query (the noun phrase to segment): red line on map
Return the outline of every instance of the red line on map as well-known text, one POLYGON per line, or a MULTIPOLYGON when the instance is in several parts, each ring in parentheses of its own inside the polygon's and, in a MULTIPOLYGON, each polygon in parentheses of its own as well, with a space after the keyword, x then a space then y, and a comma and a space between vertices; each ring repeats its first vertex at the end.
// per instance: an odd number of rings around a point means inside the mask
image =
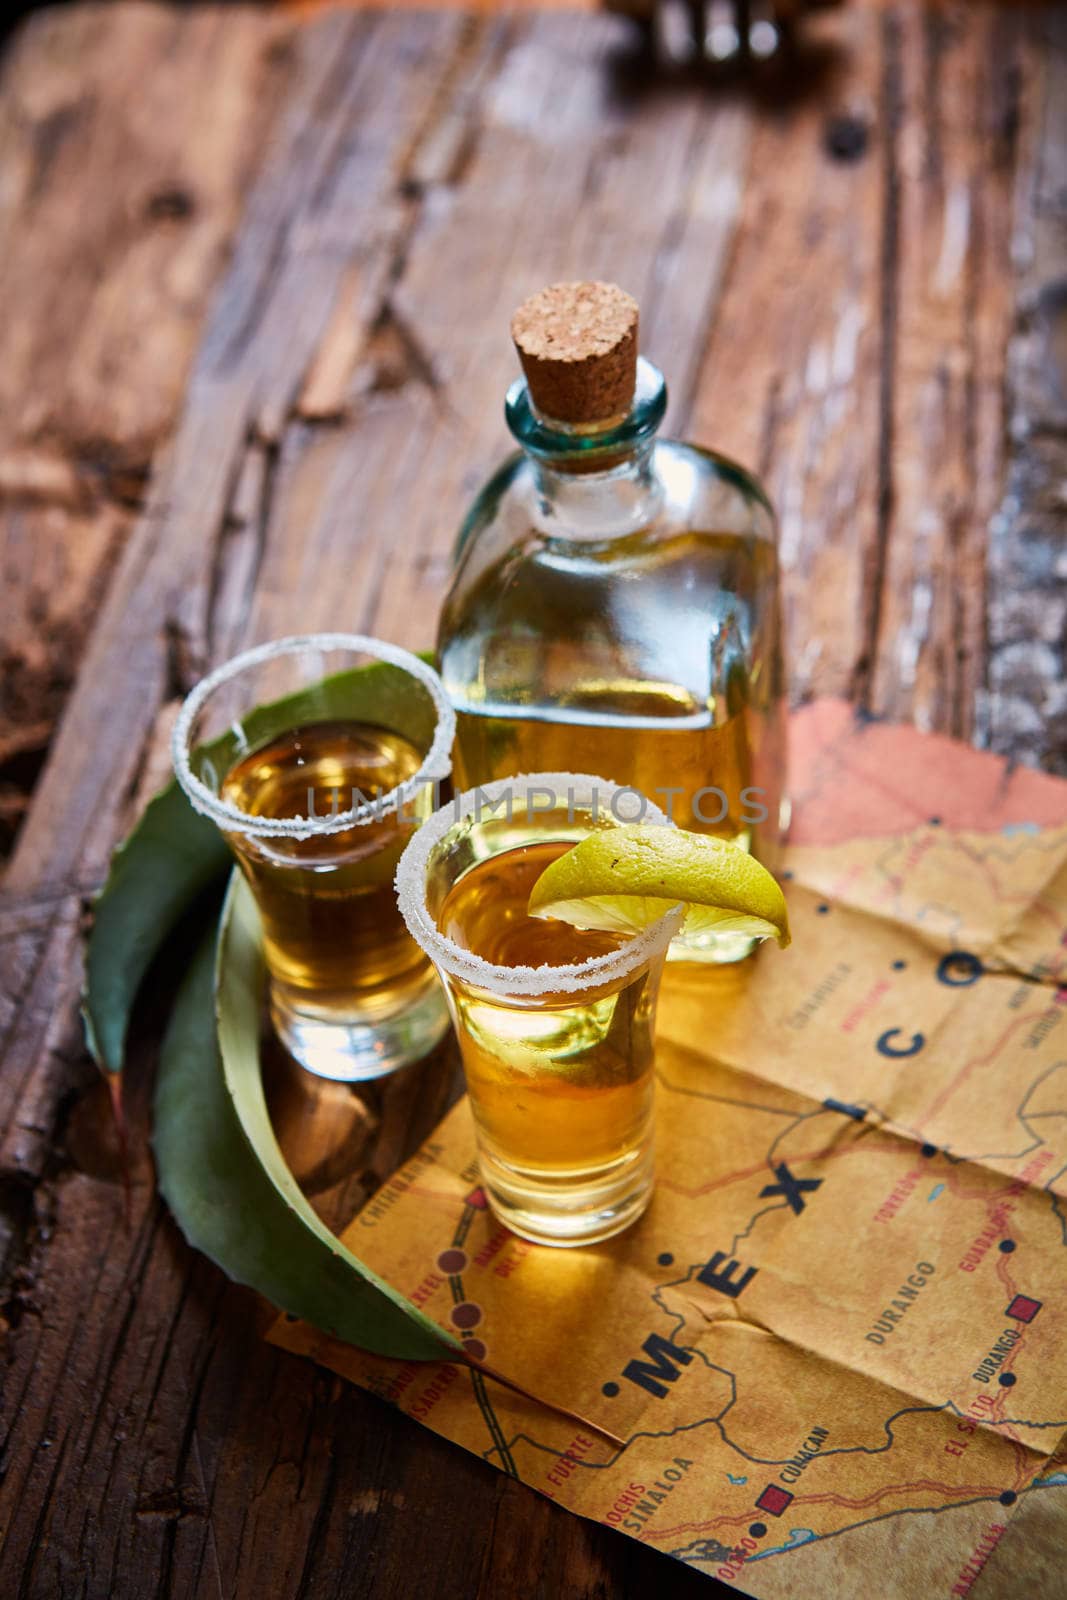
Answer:
MULTIPOLYGON (((867 1509, 886 1497, 920 1490, 936 1492, 950 1498, 997 1497, 1004 1488, 1002 1483, 995 1486, 969 1485, 950 1486, 930 1480, 920 1480, 913 1483, 887 1486, 862 1499, 853 1499, 829 1493, 815 1495, 795 1496, 791 1508, 809 1504, 831 1504, 851 1510, 867 1509)), ((751 1522, 753 1513, 749 1510, 740 1515, 720 1516, 698 1523, 683 1523, 670 1528, 648 1528, 648 1538, 658 1540, 672 1538, 684 1533, 696 1534, 710 1529, 739 1526, 751 1522)))
POLYGON ((1008 1182, 1002 1187, 992 1191, 987 1188, 968 1188, 960 1183, 954 1172, 949 1171, 942 1180, 953 1195, 964 1200, 983 1202, 990 1221, 992 1218, 992 1213, 998 1203, 1012 1192, 1012 1182, 1008 1182))
POLYGON ((989 863, 988 859, 975 850, 956 835, 949 835, 942 842, 948 849, 957 851, 966 857, 980 872, 986 879, 992 898, 999 904, 1010 904, 1014 902, 1026 902, 1028 898, 1025 893, 1009 893, 999 885, 996 873, 989 863))
POLYGON ((1031 1483, 1037 1474, 1033 1465, 1029 1463, 1028 1458, 1032 1456, 1033 1452, 1024 1442, 1011 1435, 1010 1442, 1019 1463, 1016 1473, 1015 1486, 1017 1492, 1031 1483))
POLYGON ((940 1111, 948 1100, 967 1079, 973 1070, 996 1059, 1011 1036, 1022 1027, 1027 1026, 1042 1016, 1049 1007, 1045 1006, 1040 1012, 1023 1013, 1014 1019, 987 1053, 972 1060, 965 1064, 937 1098, 929 1106, 919 1127, 922 1128, 928 1120, 940 1111))
MULTIPOLYGON (((874 1143, 870 1137, 847 1145, 827 1146, 812 1151, 783 1153, 780 1158, 793 1166, 803 1162, 832 1159, 836 1157, 852 1154, 861 1149, 866 1153, 899 1151, 902 1147, 901 1139, 894 1139, 881 1143, 874 1143)), ((683 1185, 662 1176, 657 1176, 657 1185, 690 1198, 700 1196, 759 1175, 766 1175, 769 1170, 768 1163, 766 1158, 751 1166, 726 1175, 694 1188, 683 1185)))
POLYGON ((1010 1267, 1011 1257, 998 1252, 996 1264, 996 1272, 999 1279, 1004 1288, 1006 1296, 1006 1303, 1010 1303, 1017 1292, 1017 1288, 1011 1276, 1010 1267))
POLYGON ((930 1480, 920 1480, 911 1483, 886 1487, 862 1499, 853 1499, 831 1493, 796 1497, 794 1504, 805 1503, 828 1503, 852 1509, 865 1509, 877 1503, 888 1495, 922 1490, 939 1492, 949 1497, 970 1497, 985 1495, 996 1496, 1001 1492, 1002 1486, 960 1485, 955 1487, 930 1480))

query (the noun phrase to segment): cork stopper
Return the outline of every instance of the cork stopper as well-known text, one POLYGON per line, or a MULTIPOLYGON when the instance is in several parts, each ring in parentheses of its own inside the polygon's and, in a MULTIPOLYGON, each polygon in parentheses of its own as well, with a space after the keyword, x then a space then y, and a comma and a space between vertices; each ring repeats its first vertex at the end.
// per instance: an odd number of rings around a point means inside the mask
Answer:
POLYGON ((601 422, 626 414, 632 403, 636 380, 639 307, 634 299, 614 284, 586 281, 551 285, 526 300, 513 315, 511 331, 534 405, 547 418, 574 425, 601 422))

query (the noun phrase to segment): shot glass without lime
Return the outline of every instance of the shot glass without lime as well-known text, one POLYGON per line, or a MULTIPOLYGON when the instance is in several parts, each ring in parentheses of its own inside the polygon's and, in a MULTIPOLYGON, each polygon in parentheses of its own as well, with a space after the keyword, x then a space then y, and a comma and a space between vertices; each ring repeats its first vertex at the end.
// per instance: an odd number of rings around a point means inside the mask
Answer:
POLYGON ((436 673, 413 654, 362 634, 319 634, 286 638, 242 653, 201 682, 186 699, 176 723, 172 746, 176 775, 192 805, 219 826, 252 890, 260 913, 270 984, 270 1010, 279 1037, 300 1063, 319 1076, 350 1082, 380 1077, 427 1053, 448 1027, 448 1012, 430 962, 406 929, 396 904, 392 880, 402 851, 438 801, 440 782, 449 775, 455 716, 436 673))

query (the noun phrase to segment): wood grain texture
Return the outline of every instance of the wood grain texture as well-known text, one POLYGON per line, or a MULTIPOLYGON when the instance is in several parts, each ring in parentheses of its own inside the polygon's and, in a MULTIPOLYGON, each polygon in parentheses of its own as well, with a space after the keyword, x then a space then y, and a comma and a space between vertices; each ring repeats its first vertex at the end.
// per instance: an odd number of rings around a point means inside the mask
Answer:
POLYGON ((1067 20, 1060 7, 1034 15, 1026 37, 1029 60, 1040 71, 1041 89, 1030 97, 1031 119, 1024 131, 1027 147, 1017 178, 1014 251, 1018 271, 1005 400, 1007 463, 997 511, 990 524, 987 676, 980 727, 983 743, 1012 757, 1067 774, 1067 315, 1067 20))
POLYGON ((285 90, 284 23, 243 11, 224 21, 219 11, 195 10, 186 17, 152 6, 122 5, 47 12, 22 27, 0 65, 0 301, 6 308, 0 373, 0 565, 4 574, 3 687, 0 693, 0 850, 7 855, 112 572, 141 505, 154 454, 172 430, 209 295, 221 270, 272 108, 285 90))
MULTIPOLYGON (((205 667, 250 642, 295 628, 360 627, 420 648, 430 641, 456 526, 468 498, 506 446, 500 400, 514 369, 506 323, 517 300, 553 277, 614 276, 642 300, 643 347, 670 375, 673 426, 759 467, 780 504, 795 694, 850 692, 869 709, 980 737, 1019 756, 1064 759, 1062 534, 1064 188, 1066 37, 1057 19, 984 4, 857 3, 810 30, 809 82, 784 98, 644 77, 629 55, 626 24, 594 15, 316 14, 308 21, 249 8, 77 7, 38 19, 21 33, 0 78, 0 269, 6 300, 27 307, 0 379, 0 530, 14 641, 0 705, 0 758, 20 779, 0 911, 0 1243, 6 1245, 2 1593, 29 1597, 519 1595, 711 1594, 716 1586, 569 1515, 321 1373, 260 1343, 261 1308, 185 1248, 154 1196, 147 1159, 138 1166, 126 1222, 104 1096, 82 1049, 75 1014, 83 895, 101 880, 110 848, 161 776, 175 701, 205 667), (24 820, 19 799, 46 754, 24 820)), ((447 1049, 372 1097, 311 1088, 274 1056, 269 1085, 296 1165, 325 1215, 341 1221, 431 1127, 456 1087, 447 1049)), ((128 1114, 142 1148, 162 996, 155 995, 138 1029, 128 1114)))
POLYGON ((1024 109, 1019 100, 1022 18, 987 9, 969 18, 952 8, 931 10, 889 36, 897 82, 894 245, 886 260, 893 319, 888 411, 887 510, 867 700, 872 709, 893 719, 911 718, 918 726, 972 738, 984 669, 985 555, 989 524, 1001 490, 1003 467, 1003 373, 1012 310, 1011 243, 1016 144, 1024 109))
MULTIPOLYGON (((825 693, 852 695, 871 712, 974 738, 984 700, 988 529, 1004 485, 1005 351, 1022 288, 1011 272, 1020 146, 1040 72, 1023 14, 990 6, 853 6, 830 35, 846 54, 827 65, 822 94, 759 129, 727 300, 713 329, 693 422, 696 436, 750 461, 764 473, 779 508, 793 698, 825 693)), ((1010 592, 1019 580, 1007 572, 1000 579, 1010 592)))
POLYGON ((869 667, 868 619, 872 603, 872 566, 881 542, 884 385, 890 337, 882 304, 890 175, 895 157, 893 53, 886 29, 899 26, 897 14, 853 6, 827 36, 827 57, 815 86, 785 113, 760 119, 728 283, 711 330, 691 421, 692 437, 750 465, 764 478, 778 509, 787 642, 793 698, 858 692, 869 667), (851 140, 835 147, 834 128, 844 121, 851 140))

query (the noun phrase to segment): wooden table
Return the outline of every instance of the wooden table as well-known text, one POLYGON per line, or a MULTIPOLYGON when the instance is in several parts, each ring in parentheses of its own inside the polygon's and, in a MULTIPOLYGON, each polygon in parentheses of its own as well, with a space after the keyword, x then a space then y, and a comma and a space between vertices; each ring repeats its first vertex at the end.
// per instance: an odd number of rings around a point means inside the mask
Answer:
MULTIPOLYGON (((1062 7, 854 3, 809 31, 808 75, 788 92, 651 77, 628 57, 626 23, 586 14, 343 13, 76 5, 28 21, 6 51, 0 95, 0 541, 4 578, 4 669, 0 716, 0 814, 9 860, 1 901, 0 1238, 6 1248, 1 1594, 21 1597, 632 1596, 712 1592, 709 1583, 563 1511, 314 1368, 262 1343, 263 1309, 185 1247, 153 1191, 147 1155, 138 1156, 127 1220, 103 1091, 85 1054, 76 1014, 80 922, 112 847, 163 775, 174 704, 208 664, 280 631, 341 626, 427 646, 462 505, 506 444, 500 400, 514 369, 507 316, 522 295, 558 276, 611 275, 642 298, 644 347, 671 377, 673 427, 756 466, 778 499, 795 700, 826 693, 1064 771, 1067 753, 1064 647, 1067 610, 1067 18, 1062 7)), ((335 1217, 351 1211, 434 1121, 452 1088, 445 1058, 344 1117, 336 1164, 318 1175, 318 1200, 335 1217)), ((149 1007, 134 1045, 129 1112, 143 1152, 157 1017, 149 1007)))

